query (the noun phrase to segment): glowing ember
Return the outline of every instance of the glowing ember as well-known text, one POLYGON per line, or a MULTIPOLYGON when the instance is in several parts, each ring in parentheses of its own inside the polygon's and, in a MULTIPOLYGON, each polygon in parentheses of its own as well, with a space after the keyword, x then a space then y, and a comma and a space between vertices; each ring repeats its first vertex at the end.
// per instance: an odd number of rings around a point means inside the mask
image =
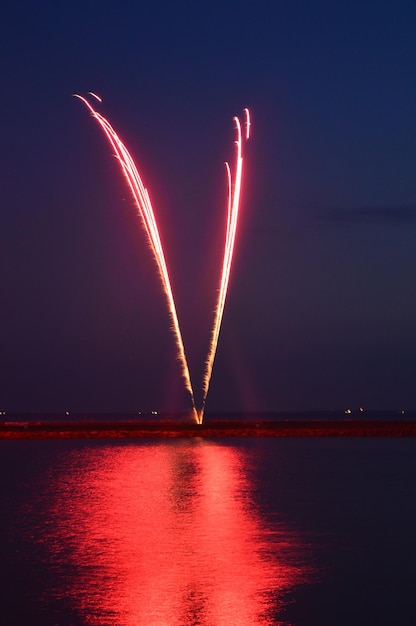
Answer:
MULTIPOLYGON (((243 157, 243 143, 241 127, 241 123, 238 117, 234 118, 237 132, 235 169, 233 173, 228 163, 225 164, 228 178, 228 203, 227 220, 224 255, 218 297, 202 385, 202 407, 198 412, 195 406, 194 395, 181 332, 169 276, 157 225, 149 194, 142 181, 136 166, 129 152, 107 119, 98 112, 87 99, 80 95, 73 94, 82 101, 99 124, 114 150, 120 166, 129 186, 147 234, 157 265, 166 297, 179 359, 186 388, 190 395, 194 419, 198 423, 202 423, 208 394, 227 294, 234 249, 238 218, 242 179, 243 157)), ((244 139, 249 140, 251 123, 249 110, 245 108, 245 130, 244 139)), ((93 92, 88 92, 91 97, 101 103, 102 99, 93 92)))

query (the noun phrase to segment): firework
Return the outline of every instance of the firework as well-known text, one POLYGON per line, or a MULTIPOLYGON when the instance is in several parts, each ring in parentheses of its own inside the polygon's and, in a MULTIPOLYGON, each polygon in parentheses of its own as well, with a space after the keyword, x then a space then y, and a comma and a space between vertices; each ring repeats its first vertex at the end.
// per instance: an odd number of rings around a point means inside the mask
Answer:
MULTIPOLYGON (((130 189, 140 217, 144 226, 159 272, 167 303, 177 350, 178 359, 181 365, 181 371, 184 382, 191 399, 194 418, 198 422, 198 414, 195 407, 194 394, 183 342, 170 280, 159 232, 149 194, 143 183, 132 156, 107 119, 100 114, 86 98, 78 94, 73 95, 80 99, 89 110, 93 118, 97 121, 115 152, 116 157, 130 189)), ((90 95, 100 102, 101 98, 90 91, 90 95)))
MULTIPOLYGON (((183 379, 191 400, 194 420, 201 425, 203 419, 206 401, 209 390, 227 294, 236 237, 241 193, 243 166, 243 140, 241 123, 238 117, 234 118, 237 136, 235 143, 236 153, 234 169, 232 170, 228 162, 225 163, 228 183, 228 202, 224 253, 219 290, 202 383, 202 405, 200 409, 196 409, 193 389, 168 271, 158 228, 149 194, 143 183, 132 156, 107 119, 96 110, 89 100, 78 94, 73 95, 80 99, 88 109, 103 131, 114 151, 132 194, 138 214, 142 221, 158 268, 163 288, 165 293, 183 379)), ((247 107, 244 111, 245 117, 245 126, 244 141, 249 139, 251 126, 250 113, 247 107)), ((101 104, 102 98, 93 92, 87 93, 101 104)))
MULTIPOLYGON (((225 163, 228 183, 228 199, 225 243, 221 277, 210 342, 206 361, 202 387, 203 395, 201 408, 198 412, 198 422, 202 423, 208 393, 211 380, 213 367, 218 344, 219 337, 229 282, 237 229, 242 182, 243 166, 243 139, 240 118, 234 117, 236 127, 237 137, 235 142, 236 150, 235 164, 233 172, 228 162, 225 163)), ((249 140, 251 123, 249 110, 244 108, 245 118, 245 140, 249 140)))

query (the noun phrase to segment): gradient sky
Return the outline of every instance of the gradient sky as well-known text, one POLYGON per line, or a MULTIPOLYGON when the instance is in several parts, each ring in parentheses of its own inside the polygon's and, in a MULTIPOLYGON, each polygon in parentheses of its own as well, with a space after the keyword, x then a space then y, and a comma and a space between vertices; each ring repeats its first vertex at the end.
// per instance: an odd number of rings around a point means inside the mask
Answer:
POLYGON ((187 408, 166 309, 155 266, 129 193, 110 149, 96 125, 72 94, 93 90, 104 98, 100 111, 110 119, 131 150, 151 194, 166 251, 197 398, 219 276, 226 204, 225 160, 233 157, 233 116, 247 106, 252 110, 253 137, 246 147, 246 170, 236 255, 206 410, 373 408, 416 408, 416 80, 416 5, 409 1, 359 1, 154 2, 28 2, 3 2, 0 11, 1 82, 0 319, 0 409, 10 411, 154 410, 187 408))

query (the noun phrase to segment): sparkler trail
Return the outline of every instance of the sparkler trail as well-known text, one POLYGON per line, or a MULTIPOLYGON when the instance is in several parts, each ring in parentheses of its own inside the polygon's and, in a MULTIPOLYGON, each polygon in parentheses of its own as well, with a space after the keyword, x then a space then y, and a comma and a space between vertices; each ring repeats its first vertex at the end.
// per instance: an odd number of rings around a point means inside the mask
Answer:
MULTIPOLYGON (((195 406, 194 394, 185 352, 168 271, 153 209, 148 192, 144 185, 131 155, 107 119, 100 114, 85 97, 78 94, 73 95, 80 99, 88 109, 93 117, 98 123, 105 134, 114 151, 132 194, 137 208, 138 214, 141 218, 147 234, 149 242, 155 258, 166 297, 176 345, 178 359, 181 365, 181 370, 186 389, 189 393, 191 398, 194 419, 198 422, 199 416, 195 406)), ((88 93, 101 103, 101 98, 93 92, 88 93)))
MULTIPOLYGON (((202 406, 198 413, 198 423, 202 423, 203 419, 206 401, 209 389, 218 342, 227 293, 233 256, 238 219, 241 192, 243 165, 243 142, 240 118, 236 117, 234 119, 236 125, 237 137, 235 142, 236 150, 235 173, 233 178, 230 166, 226 161, 226 168, 228 183, 228 198, 227 221, 224 254, 220 285, 208 353, 206 361, 202 387, 203 395, 202 406)), ((244 108, 245 118, 245 140, 249 140, 251 123, 249 110, 244 108)))

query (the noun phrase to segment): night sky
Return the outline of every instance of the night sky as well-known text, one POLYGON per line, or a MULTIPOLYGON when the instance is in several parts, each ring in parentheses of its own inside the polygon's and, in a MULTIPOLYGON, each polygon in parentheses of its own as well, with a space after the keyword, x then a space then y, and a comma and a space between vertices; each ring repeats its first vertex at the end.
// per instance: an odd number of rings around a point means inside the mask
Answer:
POLYGON ((252 111, 252 139, 246 144, 244 185, 236 254, 206 411, 331 409, 362 406, 371 409, 416 408, 416 4, 410 1, 319 1, 185 2, 22 2, 3 2, 0 12, 1 79, 0 322, 0 411, 93 411, 180 410, 188 408, 157 270, 130 195, 107 141, 74 93, 96 92, 104 99, 99 111, 109 118, 134 155, 153 201, 169 266, 196 395, 200 399, 201 378, 219 278, 226 212, 225 160, 233 158, 234 118, 247 106, 252 111))

